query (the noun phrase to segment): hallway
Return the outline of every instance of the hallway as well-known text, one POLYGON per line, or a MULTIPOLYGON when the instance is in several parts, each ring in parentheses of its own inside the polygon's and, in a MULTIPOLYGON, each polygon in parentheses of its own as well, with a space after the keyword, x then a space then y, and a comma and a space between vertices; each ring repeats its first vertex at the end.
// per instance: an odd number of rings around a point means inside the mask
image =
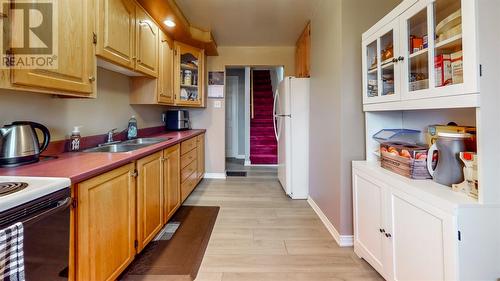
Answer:
POLYGON ((356 257, 351 248, 339 248, 313 210, 305 200, 291 200, 285 196, 279 183, 275 177, 249 177, 245 178, 229 178, 225 180, 211 180, 205 179, 186 201, 185 205, 220 206, 220 212, 198 275, 197 281, 251 281, 312 280, 318 281, 327 280, 383 280, 367 263, 356 257))

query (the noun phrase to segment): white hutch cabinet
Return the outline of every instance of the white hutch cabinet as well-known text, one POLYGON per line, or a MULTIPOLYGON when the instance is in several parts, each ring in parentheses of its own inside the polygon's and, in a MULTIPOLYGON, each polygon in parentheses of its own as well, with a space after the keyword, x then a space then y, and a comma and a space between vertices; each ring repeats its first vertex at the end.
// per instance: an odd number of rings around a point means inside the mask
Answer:
POLYGON ((481 75, 480 58, 498 54, 500 40, 478 40, 494 32, 484 29, 494 23, 500 27, 500 15, 490 11, 500 7, 500 2, 491 0, 406 0, 362 35, 363 107, 366 123, 366 161, 353 161, 353 179, 354 252, 369 263, 387 280, 497 280, 500 276, 500 187, 496 183, 500 174, 491 166, 500 155, 492 155, 493 145, 500 146, 500 119, 489 118, 500 101, 490 87, 481 91, 480 84, 493 85, 494 80, 500 81, 500 66, 489 63, 487 82, 481 75), (412 180, 381 168, 377 152, 380 144, 372 139, 373 134, 382 129, 417 129, 425 133, 428 125, 445 124, 451 121, 464 125, 477 127, 479 167, 479 199, 474 199, 431 180, 412 180), (485 41, 499 43, 494 46, 485 46, 485 41), (479 9, 488 17, 480 17, 479 9), (497 133, 492 133, 491 128, 496 128, 497 133), (481 103, 485 103, 482 113, 481 103))

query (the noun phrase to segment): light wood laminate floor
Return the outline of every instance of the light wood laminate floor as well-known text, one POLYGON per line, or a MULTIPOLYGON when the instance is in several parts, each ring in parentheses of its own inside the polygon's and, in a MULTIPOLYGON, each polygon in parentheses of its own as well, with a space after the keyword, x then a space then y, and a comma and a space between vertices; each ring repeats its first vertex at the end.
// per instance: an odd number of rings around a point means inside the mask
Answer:
POLYGON ((354 254, 352 248, 339 248, 312 209, 305 200, 292 200, 286 197, 275 175, 267 171, 257 172, 246 178, 229 178, 225 180, 204 180, 186 201, 186 205, 221 206, 220 212, 196 281, 255 281, 308 280, 312 281, 335 280, 384 280, 369 265, 354 254))

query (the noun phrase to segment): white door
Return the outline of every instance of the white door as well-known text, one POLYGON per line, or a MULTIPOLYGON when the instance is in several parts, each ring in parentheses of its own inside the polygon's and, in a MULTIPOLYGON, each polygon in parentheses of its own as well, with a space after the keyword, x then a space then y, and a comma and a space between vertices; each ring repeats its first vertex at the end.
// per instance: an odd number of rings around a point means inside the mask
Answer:
POLYGON ((385 231, 383 225, 383 199, 384 193, 382 185, 364 176, 354 173, 353 181, 354 195, 353 201, 354 207, 354 243, 356 254, 363 258, 375 268, 379 272, 384 272, 384 247, 385 231))
POLYGON ((238 77, 234 76, 227 76, 226 79, 226 101, 225 106, 226 112, 225 116, 226 130, 226 134, 225 138, 226 142, 226 157, 236 157, 238 154, 238 110, 237 106, 238 102, 238 77))
POLYGON ((392 243, 392 269, 390 273, 393 280, 456 280, 457 278, 455 267, 456 261, 456 257, 453 244, 456 238, 456 234, 453 230, 453 217, 425 203, 410 197, 403 193, 393 189, 390 193, 388 205, 388 227, 387 232, 392 243))

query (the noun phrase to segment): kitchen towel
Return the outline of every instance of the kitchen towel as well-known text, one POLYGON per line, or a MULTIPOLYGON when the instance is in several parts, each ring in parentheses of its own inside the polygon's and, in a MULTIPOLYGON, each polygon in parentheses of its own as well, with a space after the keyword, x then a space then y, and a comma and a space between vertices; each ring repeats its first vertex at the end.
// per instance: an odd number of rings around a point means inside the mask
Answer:
POLYGON ((0 280, 7 281, 25 281, 24 263, 23 240, 23 227, 22 223, 17 223, 7 228, 0 230, 0 280))

